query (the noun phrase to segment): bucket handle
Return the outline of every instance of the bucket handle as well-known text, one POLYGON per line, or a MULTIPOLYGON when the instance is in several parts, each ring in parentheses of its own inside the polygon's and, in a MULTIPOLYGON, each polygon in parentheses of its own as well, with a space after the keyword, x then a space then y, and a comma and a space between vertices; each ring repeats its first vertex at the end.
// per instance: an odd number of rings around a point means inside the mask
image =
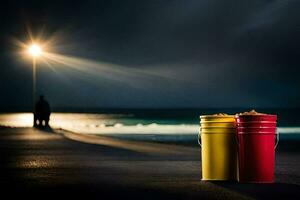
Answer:
POLYGON ((235 137, 236 143, 238 147, 240 146, 238 133, 236 131, 235 137))
POLYGON ((198 137, 198 144, 200 145, 200 149, 202 147, 201 138, 201 134, 202 130, 201 132, 202 128, 200 126, 198 137))
POLYGON ((277 148, 279 141, 279 133, 277 128, 276 130, 276 142, 274 148, 275 150, 277 148))

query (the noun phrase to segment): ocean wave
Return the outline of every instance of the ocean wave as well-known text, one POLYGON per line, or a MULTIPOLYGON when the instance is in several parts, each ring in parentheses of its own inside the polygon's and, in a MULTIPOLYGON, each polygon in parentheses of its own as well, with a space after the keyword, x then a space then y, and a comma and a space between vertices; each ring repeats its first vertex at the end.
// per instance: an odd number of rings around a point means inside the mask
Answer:
MULTIPOLYGON (((187 124, 183 123, 173 124, 169 124, 164 121, 164 124, 152 122, 154 120, 135 119, 128 117, 120 118, 119 119, 120 115, 110 114, 112 115, 104 114, 91 114, 69 113, 52 113, 51 118, 50 125, 54 128, 60 128, 74 132, 78 133, 89 134, 100 134, 104 135, 121 134, 136 134, 167 135, 189 135, 198 134, 199 130, 199 124, 187 124)), ((32 119, 33 117, 31 113, 15 113, 11 114, 0 114, 0 126, 19 127, 32 127, 32 119)), ((281 134, 300 134, 300 127, 279 127, 277 131, 281 134)))
MULTIPOLYGON (((200 125, 185 124, 171 125, 160 124, 154 123, 146 125, 141 124, 133 125, 126 125, 118 123, 113 126, 106 126, 103 124, 100 126, 89 126, 88 128, 85 126, 81 126, 79 125, 75 126, 61 127, 67 130, 79 133, 94 134, 100 134, 104 135, 109 134, 161 134, 168 135, 166 134, 175 135, 179 134, 181 135, 185 135, 198 134, 200 125)), ((278 134, 300 134, 300 127, 278 127, 278 134)))
POLYGON ((113 126, 104 126, 104 125, 96 127, 97 126, 89 126, 89 127, 77 125, 71 126, 59 127, 73 132, 74 132, 90 134, 197 134, 199 127, 198 125, 189 125, 185 124, 173 125, 163 125, 154 123, 146 125, 141 124, 131 125, 126 125, 119 123, 118 123, 113 126))

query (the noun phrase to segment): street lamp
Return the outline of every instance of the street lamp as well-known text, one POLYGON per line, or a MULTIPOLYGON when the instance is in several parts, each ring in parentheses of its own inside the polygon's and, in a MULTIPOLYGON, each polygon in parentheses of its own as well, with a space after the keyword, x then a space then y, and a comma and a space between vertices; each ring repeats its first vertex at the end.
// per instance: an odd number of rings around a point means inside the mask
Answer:
MULTIPOLYGON (((43 52, 41 46, 35 43, 34 43, 30 45, 29 44, 27 51, 28 49, 28 53, 32 58, 32 75, 33 81, 32 90, 33 108, 33 115, 35 111, 35 107, 36 85, 36 60, 43 52)), ((34 125, 35 123, 35 118, 34 120, 34 125)))

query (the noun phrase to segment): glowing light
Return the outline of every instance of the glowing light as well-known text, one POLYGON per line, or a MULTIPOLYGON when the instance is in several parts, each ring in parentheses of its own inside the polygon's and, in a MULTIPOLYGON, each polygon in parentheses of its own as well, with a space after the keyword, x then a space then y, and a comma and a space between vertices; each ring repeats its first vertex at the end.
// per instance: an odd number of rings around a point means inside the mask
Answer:
POLYGON ((36 44, 32 44, 30 47, 29 45, 28 52, 31 56, 36 57, 40 56, 42 53, 42 48, 38 45, 36 44))

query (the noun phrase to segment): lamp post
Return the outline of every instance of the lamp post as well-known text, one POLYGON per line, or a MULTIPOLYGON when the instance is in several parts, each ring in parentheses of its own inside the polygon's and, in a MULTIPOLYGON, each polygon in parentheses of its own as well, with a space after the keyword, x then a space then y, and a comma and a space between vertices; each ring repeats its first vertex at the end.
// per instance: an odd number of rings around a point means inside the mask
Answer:
MULTIPOLYGON (((42 54, 42 48, 37 44, 31 44, 28 48, 28 52, 29 54, 32 58, 32 81, 33 79, 32 86, 32 92, 33 108, 33 115, 35 111, 35 106, 36 88, 36 61, 38 57, 42 54)), ((35 124, 35 117, 34 119, 34 126, 35 124)))

